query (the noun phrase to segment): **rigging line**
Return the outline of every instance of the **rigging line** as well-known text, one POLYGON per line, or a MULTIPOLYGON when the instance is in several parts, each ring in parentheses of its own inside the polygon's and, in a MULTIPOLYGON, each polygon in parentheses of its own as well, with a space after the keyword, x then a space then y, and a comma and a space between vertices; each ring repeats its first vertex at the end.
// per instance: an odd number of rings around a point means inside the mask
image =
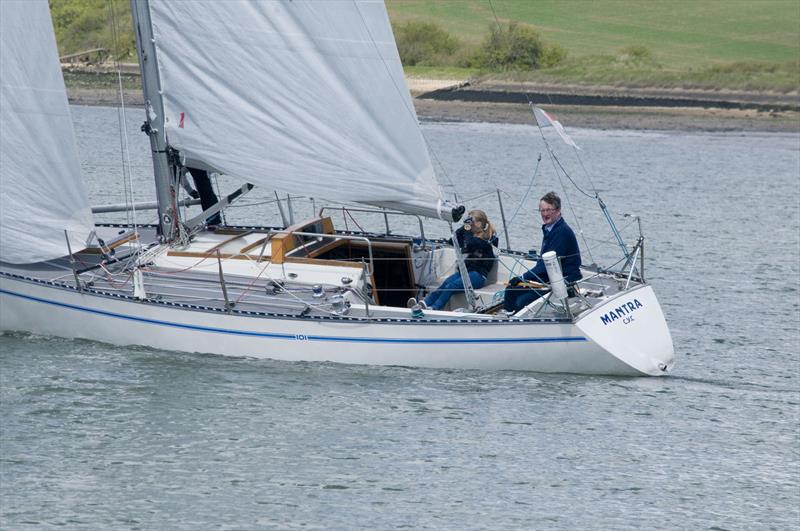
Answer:
POLYGON ((199 266, 204 262, 212 258, 211 252, 199 258, 201 259, 185 268, 166 271, 161 271, 157 268, 146 267, 142 267, 143 271, 153 272, 165 276, 177 274, 185 272, 199 266))
MULTIPOLYGON (((626 258, 630 257, 627 248, 619 232, 613 219, 610 215, 604 202, 600 197, 597 189, 593 182, 589 173, 586 169, 578 152, 577 146, 572 143, 579 163, 583 169, 595 194, 594 197, 597 201, 614 235, 626 258)), ((579 191, 588 197, 592 197, 580 188, 561 164, 560 161, 551 150, 551 156, 556 160, 566 176, 579 191)), ((585 236, 581 230, 582 238, 586 241, 585 236)), ((531 106, 534 107, 532 101, 528 98, 531 106)), ((591 259, 591 249, 589 249, 590 257, 591 259)), ((541 127, 539 127, 540 131, 541 134, 541 127)), ((548 93, 548 100, 550 98, 548 93)))
POLYGON ((130 214, 126 209, 126 216, 128 223, 133 225, 134 234, 137 236, 135 239, 137 243, 137 252, 141 252, 141 243, 139 237, 138 226, 132 180, 129 142, 126 126, 127 122, 121 72, 121 67, 117 55, 119 51, 119 43, 116 13, 114 9, 113 0, 108 0, 107 4, 114 47, 114 51, 113 56, 117 74, 117 80, 120 99, 120 105, 118 108, 118 121, 120 133, 120 142, 123 170, 123 178, 126 200, 126 205, 130 200, 130 214))
POLYGON ((267 200, 249 203, 239 203, 230 205, 226 208, 247 208, 257 206, 274 203, 278 200, 271 199, 273 200, 267 200))
MULTIPOLYGON (((121 164, 123 183, 124 202, 127 207, 133 202, 133 198, 129 196, 129 190, 126 179, 125 162, 125 152, 124 147, 122 119, 119 105, 117 107, 119 134, 121 164)), ((113 8, 111 0, 106 1, 109 27, 112 33, 112 39, 115 34, 114 30, 115 28, 113 8)), ((132 224, 130 209, 126 207, 125 212, 125 219, 128 226, 132 224)), ((112 50, 112 57, 117 67, 116 55, 115 55, 117 43, 114 41, 115 50, 112 50)), ((115 169, 119 167, 117 164, 108 164, 105 166, 112 167, 115 169)), ((120 94, 121 97, 121 89, 120 94)))
POLYGON ((496 190, 492 190, 473 197, 464 199, 464 203, 470 203, 477 200, 490 195, 496 194, 496 190))
MULTIPOLYGON (((556 165, 556 162, 570 182, 580 191, 585 194, 572 179, 562 165, 551 148, 544 134, 541 126, 536 119, 534 110, 534 104, 529 94, 526 94, 535 121, 549 156, 555 172, 563 191, 568 207, 572 214, 581 237, 583 241, 590 259, 594 263, 594 259, 592 253, 584 232, 580 224, 580 220, 576 213, 569 196, 566 191, 563 181, 556 165)), ((550 97, 548 93, 548 98, 550 97)))
POLYGON ((511 257, 513 261, 513 264, 510 268, 505 261, 501 260, 498 261, 498 275, 499 273, 499 267, 502 266, 510 275, 517 276, 524 274, 530 268, 526 267, 523 262, 526 258, 516 256, 511 257), (517 275, 516 270, 517 266, 521 266, 522 268, 521 272, 517 275))
MULTIPOLYGON (((596 188, 594 186, 590 177, 589 179, 593 189, 595 192, 595 197, 582 190, 572 178, 563 166, 557 156, 553 152, 547 142, 540 125, 536 119, 537 126, 548 150, 551 159, 555 159, 558 165, 564 173, 564 174, 578 191, 590 198, 595 199, 599 199, 596 188)), ((533 112, 535 106, 530 96, 530 94, 526 93, 526 97, 533 112)), ((574 151, 578 154, 577 147, 573 146, 574 151)), ((552 102, 549 93, 547 94, 548 100, 552 102)), ((582 167, 583 164, 578 155, 578 159, 582 167)))
POLYGON ((593 199, 599 199, 596 188, 595 190, 594 188, 595 194, 594 196, 590 194, 585 191, 579 186, 577 184, 572 178, 567 171, 563 166, 557 156, 554 154, 553 156, 556 162, 561 169, 564 173, 564 174, 570 181, 577 190, 587 197, 593 199))
MULTIPOLYGON (((605 204, 595 188, 595 196, 593 197, 598 203, 611 229, 614 234, 618 244, 621 248, 625 256, 628 257, 628 251, 621 236, 621 235, 609 213, 605 204)), ((554 155, 553 156, 563 171, 565 175, 579 191, 588 197, 592 197, 578 186, 561 164, 560 160, 554 155)))
POLYGON ((514 213, 509 220, 508 225, 512 224, 515 218, 524 204, 529 194, 532 189, 536 176, 538 173, 539 168, 542 157, 540 152, 539 154, 535 170, 531 178, 527 189, 516 209, 514 213))
MULTIPOLYGON (((218 181, 219 173, 215 172, 213 174, 214 186, 216 190, 217 197, 221 197, 223 196, 220 191, 219 183, 218 181)), ((226 208, 220 209, 219 213, 223 225, 227 225, 227 221, 225 213, 226 208)))
MULTIPOLYGON (((266 204, 270 204, 275 203, 283 199, 266 199, 262 201, 249 202, 239 201, 235 203, 229 205, 225 208, 240 208, 258 206, 266 204)), ((306 196, 296 195, 288 195, 289 199, 296 200, 304 199, 313 200, 313 199, 306 196)))
POLYGON ((361 232, 365 232, 364 230, 354 217, 352 213, 348 210, 346 210, 347 214, 352 221, 355 225, 361 232))
POLYGON ((126 275, 124 274, 118 275, 125 278, 122 278, 121 283, 115 283, 115 278, 113 274, 100 263, 100 267, 106 274, 105 281, 112 287, 117 289, 121 289, 128 285, 132 278, 134 273, 135 272, 131 271, 126 275))
MULTIPOLYGON (((556 163, 557 159, 548 143, 540 125, 537 122, 537 126, 547 151, 564 194, 564 196, 570 211, 572 214, 590 259, 593 263, 595 261, 591 252, 591 249, 587 241, 579 219, 575 211, 566 189, 558 168, 559 166, 563 171, 563 167, 559 163, 557 168, 556 163)), ((570 180, 572 182, 571 177, 570 180)))
POLYGON ((594 248, 598 248, 607 246, 611 244, 616 243, 616 240, 614 236, 607 238, 588 238, 588 240, 594 244, 594 248))
POLYGON ((574 151, 577 159, 586 176, 589 181, 592 188, 595 194, 595 197, 599 198, 599 194, 597 189, 592 179, 590 174, 586 168, 579 153, 579 150, 573 146, 574 151))
MULTIPOLYGON (((292 290, 285 287, 285 281, 279 281, 267 273, 267 269, 272 263, 272 259, 270 258, 254 279, 242 289, 240 294, 235 303, 237 305, 252 288, 263 274, 267 280, 274 285, 279 282, 283 282, 284 287, 282 292, 309 308, 332 315, 338 315, 334 312, 323 309, 323 303, 310 303, 302 299, 293 293, 292 290)), ((277 298, 266 293, 265 297, 268 301, 264 302, 251 302, 251 304, 262 305, 268 305, 277 298)), ((252 263, 255 262, 249 257, 246 258, 252 263)), ((306 291, 305 287, 297 291, 306 291)), ((254 265, 258 268, 258 263, 254 265)))
MULTIPOLYGON (((597 189, 592 179, 590 174, 586 168, 583 162, 578 149, 577 146, 573 145, 573 150, 579 163, 585 174, 590 183, 591 187, 595 194, 595 198, 599 200, 599 194, 597 189)), ((548 92, 548 98, 550 101, 550 96, 548 92)))
MULTIPOLYGON (((357 0, 352 0, 353 4, 357 11, 364 27, 377 54, 397 94, 400 96, 400 100, 411 118, 416 125, 424 141, 428 151, 432 156, 441 169, 445 179, 452 187, 453 183, 444 166, 439 159, 435 151, 430 144, 421 127, 413 105, 409 107, 410 98, 405 98, 408 94, 408 88, 406 87, 405 93, 397 84, 376 42, 364 17, 359 8, 357 0)), ((398 52, 398 60, 399 58, 399 50, 398 52)), ((401 64, 401 72, 402 70, 402 62, 401 64)))
POLYGON ((495 21, 496 24, 499 30, 500 25, 494 6, 492 0, 488 0, 489 5, 493 14, 495 21))
POLYGON ((612 269, 613 268, 621 263, 626 260, 626 257, 622 256, 619 260, 608 266, 602 269, 602 271, 609 272, 613 272, 612 269))
MULTIPOLYGON (((253 287, 260 278, 266 271, 269 266, 272 262, 271 258, 267 260, 264 266, 247 286, 241 291, 240 295, 236 298, 235 304, 239 304, 242 299, 248 294, 253 287)), ((252 263, 254 262, 250 257, 246 255, 249 261, 252 263)), ((257 263, 253 264, 258 267, 257 263)), ((269 275, 266 276, 269 277, 269 275)))

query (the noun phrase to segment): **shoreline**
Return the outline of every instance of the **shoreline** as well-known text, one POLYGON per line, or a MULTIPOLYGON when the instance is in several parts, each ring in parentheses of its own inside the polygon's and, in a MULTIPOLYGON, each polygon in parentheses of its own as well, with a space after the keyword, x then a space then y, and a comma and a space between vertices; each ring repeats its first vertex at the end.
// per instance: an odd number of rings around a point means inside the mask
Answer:
MULTIPOLYGON (((767 112, 752 110, 681 107, 645 107, 578 105, 546 105, 547 110, 561 120, 566 126, 591 129, 649 130, 695 132, 751 132, 800 133, 800 111, 767 112)), ((535 124, 529 104, 445 101, 413 99, 419 119, 423 121, 504 123, 517 124, 535 124)))
MULTIPOLYGON (((547 109, 557 116, 564 116, 563 122, 568 126, 593 129, 618 129, 719 132, 763 132, 800 133, 800 111, 794 110, 767 111, 757 109, 739 108, 660 106, 546 104, 547 109)), ((428 85, 420 86, 411 81, 413 102, 420 121, 509 123, 516 124, 532 124, 533 120, 529 105, 525 103, 511 103, 503 101, 470 101, 458 99, 436 99, 429 97, 428 85)), ((119 106, 120 101, 117 89, 83 87, 67 87, 70 104, 97 106, 119 106)), ((141 90, 128 89, 123 92, 125 106, 142 107, 144 103, 141 90)), ((445 87, 439 86, 432 91, 440 91, 445 87)))
POLYGON ((800 96, 795 92, 786 94, 714 90, 561 85, 505 82, 488 80, 463 82, 441 81, 438 86, 424 80, 409 78, 409 83, 418 115, 423 119, 443 121, 484 121, 502 123, 533 123, 530 104, 543 105, 556 116, 563 115, 568 126, 595 129, 614 129, 733 132, 800 132, 800 96))

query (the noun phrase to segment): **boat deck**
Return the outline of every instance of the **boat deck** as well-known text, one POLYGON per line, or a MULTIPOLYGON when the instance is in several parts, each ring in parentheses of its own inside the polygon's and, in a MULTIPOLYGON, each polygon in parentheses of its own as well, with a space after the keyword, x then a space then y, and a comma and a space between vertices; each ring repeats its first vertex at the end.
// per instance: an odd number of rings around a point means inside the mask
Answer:
MULTIPOLYGON (((97 230, 104 246, 88 248, 74 255, 74 262, 68 257, 32 265, 3 264, 2 270, 6 274, 74 289, 78 286, 76 278, 80 278, 80 288, 94 294, 136 299, 146 302, 174 305, 197 310, 224 311, 254 315, 271 315, 350 318, 414 319, 411 310, 402 305, 375 305, 369 285, 377 285, 361 261, 348 263, 339 257, 332 259, 309 258, 313 253, 293 261, 285 260, 278 264, 271 263, 270 228, 226 229, 198 234, 186 248, 169 250, 158 244, 154 226, 138 228, 137 235, 121 226, 99 226, 97 230), (133 266, 138 253, 144 253, 145 259, 138 275, 133 266)), ((570 300, 573 316, 593 306, 591 298, 602 299, 620 290, 620 279, 607 275, 598 275, 584 282, 582 291, 585 295, 570 300)), ((458 309, 454 311, 424 311, 426 320, 493 320, 510 318, 501 312, 487 314, 458 309)), ((540 307, 526 316, 530 319, 549 321, 569 319, 564 310, 542 301, 540 307)), ((496 300, 505 283, 496 279, 477 294, 479 302, 487 306, 496 300)), ((467 306, 464 294, 453 296, 454 304, 467 306)), ((433 258, 437 253, 430 249, 426 251, 433 258)))

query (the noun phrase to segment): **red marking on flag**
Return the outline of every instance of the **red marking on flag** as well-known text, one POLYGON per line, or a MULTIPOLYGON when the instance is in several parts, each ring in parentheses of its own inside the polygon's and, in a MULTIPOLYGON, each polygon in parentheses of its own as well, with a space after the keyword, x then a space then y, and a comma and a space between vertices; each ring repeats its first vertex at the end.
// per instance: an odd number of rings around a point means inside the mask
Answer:
POLYGON ((184 125, 185 113, 183 112, 180 113, 179 128, 184 128, 184 125))

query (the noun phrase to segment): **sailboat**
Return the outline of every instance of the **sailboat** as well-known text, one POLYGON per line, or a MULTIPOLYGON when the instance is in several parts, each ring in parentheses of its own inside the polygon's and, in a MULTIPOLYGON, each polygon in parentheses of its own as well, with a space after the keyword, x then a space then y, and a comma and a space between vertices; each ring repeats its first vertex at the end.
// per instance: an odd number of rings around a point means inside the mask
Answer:
POLYGON ((178 351, 256 358, 439 368, 509 370, 639 376, 669 374, 675 359, 669 328, 653 289, 644 279, 643 237, 632 248, 622 244, 623 265, 617 269, 584 266, 581 280, 568 288, 558 277, 558 259, 547 261, 554 268, 546 294, 514 314, 495 310, 507 284, 502 271, 524 272, 544 257, 504 248, 482 289, 467 286, 441 311, 407 306, 406 301, 430 291, 455 270, 465 274, 463 253, 448 240, 425 237, 425 224, 457 224, 466 209, 444 198, 408 92, 385 6, 372 0, 179 2, 131 0, 147 118, 141 129, 150 136, 158 216, 156 224, 96 224, 82 179, 47 1, 2 1, 2 144, 0 230, 0 329, 178 351), (338 231, 324 206, 313 218, 274 227, 209 226, 206 221, 255 187, 350 204, 348 212, 418 220, 421 234, 405 236, 386 231, 338 231), (243 184, 195 217, 186 216, 179 182, 187 168, 201 169, 243 184))

